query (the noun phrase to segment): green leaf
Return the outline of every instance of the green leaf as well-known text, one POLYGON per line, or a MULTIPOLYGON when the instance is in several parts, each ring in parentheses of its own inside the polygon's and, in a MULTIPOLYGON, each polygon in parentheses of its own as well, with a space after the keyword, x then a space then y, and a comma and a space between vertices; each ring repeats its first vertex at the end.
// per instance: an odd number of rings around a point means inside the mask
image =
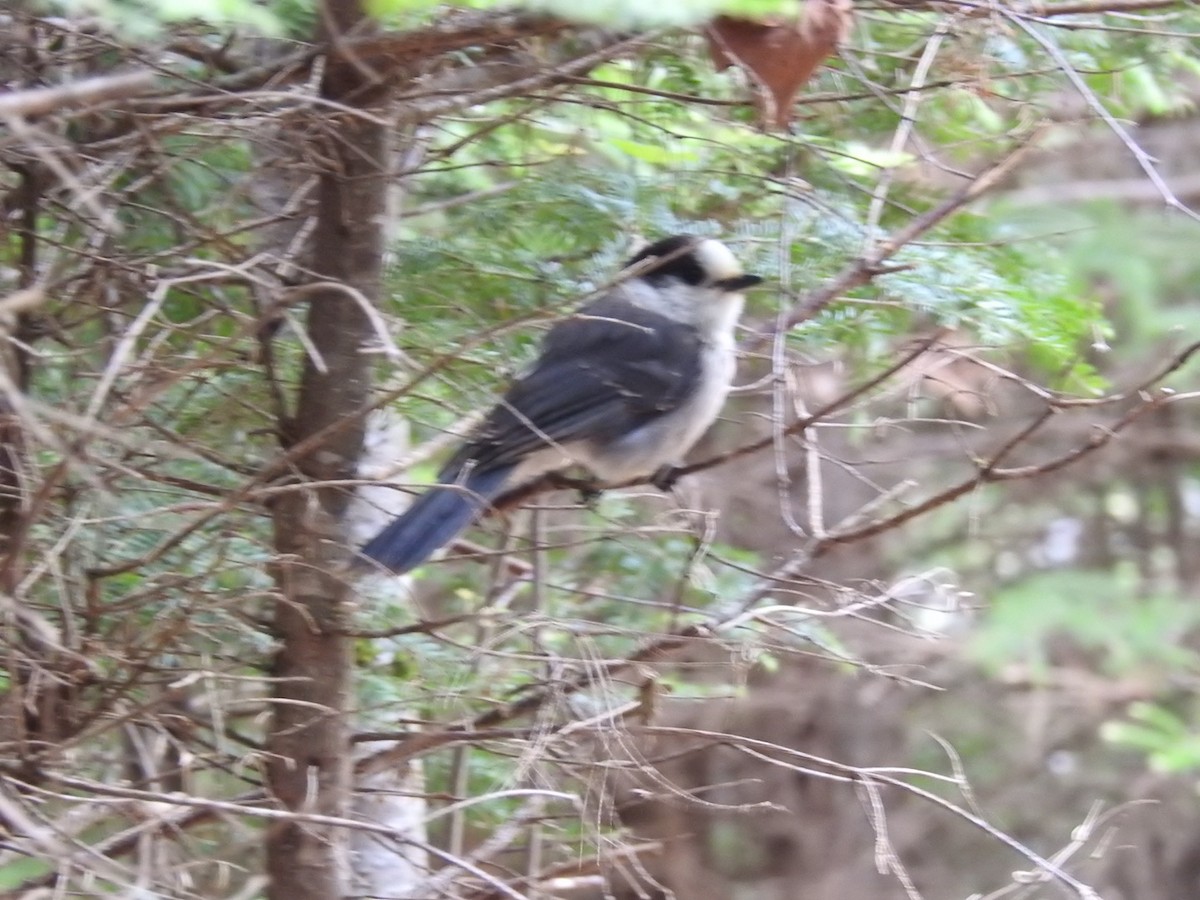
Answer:
POLYGON ((874 147, 864 143, 853 141, 841 147, 841 153, 831 158, 831 164, 848 174, 860 177, 876 177, 880 171, 899 167, 910 163, 915 160, 911 153, 893 151, 879 147, 874 147))
POLYGON ((658 165, 666 165, 697 161, 697 154, 676 144, 656 145, 618 138, 610 138, 607 143, 627 155, 640 160, 658 165))

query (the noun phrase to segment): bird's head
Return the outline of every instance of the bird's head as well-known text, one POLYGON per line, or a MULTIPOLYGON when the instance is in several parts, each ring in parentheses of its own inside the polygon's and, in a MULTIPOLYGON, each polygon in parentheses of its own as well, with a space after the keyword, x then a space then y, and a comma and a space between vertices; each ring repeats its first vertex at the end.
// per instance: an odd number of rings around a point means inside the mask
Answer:
POLYGON ((642 248, 626 265, 623 292, 628 299, 640 306, 694 326, 709 338, 718 335, 731 336, 743 306, 743 290, 761 282, 761 276, 747 274, 729 248, 715 239, 678 235, 657 241, 642 248))
POLYGON ((728 247, 715 239, 681 235, 674 235, 644 246, 630 259, 625 268, 631 275, 661 289, 675 283, 698 289, 714 289, 720 293, 736 293, 760 283, 763 279, 759 276, 745 273, 740 263, 728 247))

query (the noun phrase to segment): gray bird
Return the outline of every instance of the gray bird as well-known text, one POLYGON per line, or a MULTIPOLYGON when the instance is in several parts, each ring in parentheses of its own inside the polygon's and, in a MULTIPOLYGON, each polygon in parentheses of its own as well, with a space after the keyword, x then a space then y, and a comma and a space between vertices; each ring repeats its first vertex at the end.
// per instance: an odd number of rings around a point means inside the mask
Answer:
POLYGON ((498 495, 549 473, 580 464, 605 483, 642 478, 678 463, 714 421, 725 401, 736 368, 734 331, 745 302, 741 292, 763 280, 745 273, 731 251, 717 240, 674 235, 646 246, 627 263, 622 281, 549 330, 534 368, 516 382, 441 470, 438 481, 361 549, 361 555, 398 574, 420 565, 479 518, 498 495))

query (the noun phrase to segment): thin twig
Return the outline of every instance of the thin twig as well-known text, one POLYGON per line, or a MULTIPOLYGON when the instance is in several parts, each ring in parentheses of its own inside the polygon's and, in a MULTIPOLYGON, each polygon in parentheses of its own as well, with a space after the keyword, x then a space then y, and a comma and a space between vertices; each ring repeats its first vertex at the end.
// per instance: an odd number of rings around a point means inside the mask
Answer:
POLYGON ((1128 150, 1168 207, 1179 211, 1200 222, 1200 213, 1180 201, 1158 170, 1152 158, 1116 119, 1096 94, 1075 69, 1057 44, 1019 16, 997 5, 997 11, 1038 43, 1055 62, 1071 84, 1089 106, 1128 150))
MULTIPOLYGON (((850 290, 868 283, 880 274, 883 263, 956 212, 1003 182, 1036 146, 1038 138, 1047 130, 1043 124, 1028 131, 1011 150, 940 204, 916 217, 888 238, 880 241, 819 288, 801 299, 778 327, 787 331, 814 317, 836 299, 850 290)), ((774 329, 749 342, 745 349, 753 350, 770 338, 774 329)))

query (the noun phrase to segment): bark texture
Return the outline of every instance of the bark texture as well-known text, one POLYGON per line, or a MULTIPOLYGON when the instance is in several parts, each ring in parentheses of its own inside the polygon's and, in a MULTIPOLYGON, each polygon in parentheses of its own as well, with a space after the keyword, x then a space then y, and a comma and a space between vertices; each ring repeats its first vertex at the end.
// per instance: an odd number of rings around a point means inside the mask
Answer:
MULTIPOLYGON (((350 593, 348 581, 337 572, 346 555, 342 517, 349 499, 342 489, 321 486, 323 482, 354 476, 363 438, 362 410, 370 394, 369 358, 363 351, 372 334, 368 317, 359 300, 341 284, 375 303, 379 293, 386 197, 387 128, 377 119, 347 112, 326 123, 318 156, 323 160, 311 265, 318 278, 335 286, 312 293, 307 327, 314 352, 307 359, 294 418, 284 429, 293 446, 322 434, 318 446, 299 461, 300 475, 313 485, 310 491, 285 494, 275 509, 276 575, 281 594, 275 610, 277 699, 268 745, 267 775, 271 793, 289 810, 344 816, 350 807, 351 781, 348 710, 351 687, 350 643, 342 633, 350 593)), ((344 830, 280 821, 267 836, 269 897, 302 900, 344 896, 348 883, 347 838, 344 830)), ((321 89, 325 98, 354 109, 378 108, 385 96, 371 72, 333 54, 321 89)), ((323 11, 325 37, 337 48, 340 35, 369 28, 356 0, 329 0, 323 11)))

